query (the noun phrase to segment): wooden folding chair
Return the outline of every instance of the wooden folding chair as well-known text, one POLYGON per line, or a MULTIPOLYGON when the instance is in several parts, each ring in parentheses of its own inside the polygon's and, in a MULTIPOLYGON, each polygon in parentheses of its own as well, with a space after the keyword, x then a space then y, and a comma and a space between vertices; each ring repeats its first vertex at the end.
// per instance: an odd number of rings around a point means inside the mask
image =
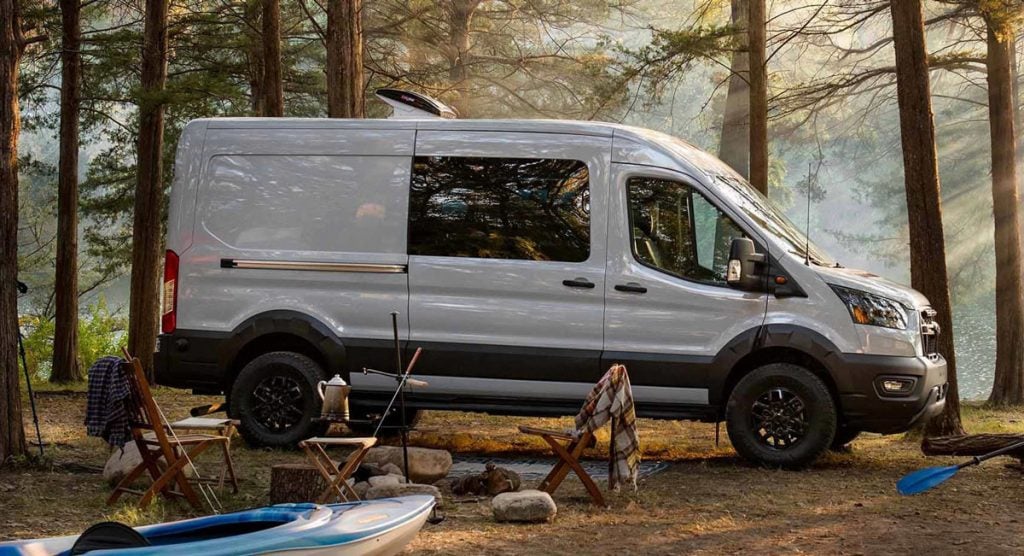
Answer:
MULTIPOLYGON (((176 435, 170 437, 139 360, 124 350, 126 360, 123 369, 129 392, 126 408, 129 416, 132 437, 143 460, 122 479, 106 501, 108 505, 115 503, 124 493, 140 495, 139 507, 147 507, 158 493, 168 500, 184 498, 196 509, 202 510, 202 504, 184 472, 185 467, 208 448, 218 445, 222 447, 227 470, 234 492, 238 493, 238 485, 228 447, 229 439, 223 436, 203 434, 176 435), (153 482, 144 492, 130 487, 143 473, 148 473, 153 482), (161 457, 167 466, 161 471, 161 457)), ((194 482, 213 482, 219 479, 195 477, 194 482)))
POLYGON ((542 482, 540 486, 541 490, 553 495, 571 470, 577 475, 595 504, 601 507, 605 507, 606 503, 600 490, 588 473, 580 464, 579 459, 586 448, 596 445, 596 440, 592 432, 583 432, 578 439, 568 432, 550 430, 520 425, 519 429, 521 433, 539 436, 547 442, 557 456, 559 460, 542 482))
POLYGON ((304 450, 309 460, 318 471, 328 485, 319 497, 317 503, 323 504, 334 498, 350 501, 359 501, 359 497, 347 481, 358 468, 370 449, 377 444, 377 439, 372 437, 360 438, 320 437, 313 437, 300 442, 299 446, 304 450), (326 446, 347 446, 355 448, 341 467, 337 466, 324 450, 326 446))

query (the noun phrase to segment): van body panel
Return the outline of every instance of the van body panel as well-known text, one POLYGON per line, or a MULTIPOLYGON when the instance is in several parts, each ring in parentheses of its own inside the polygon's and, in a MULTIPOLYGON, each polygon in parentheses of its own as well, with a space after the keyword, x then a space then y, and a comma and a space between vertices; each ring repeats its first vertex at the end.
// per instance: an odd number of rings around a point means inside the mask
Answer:
POLYGON ((195 120, 187 124, 181 133, 175 155, 174 171, 168 212, 166 248, 181 254, 192 245, 196 195, 200 186, 201 170, 203 163, 203 153, 208 120, 195 120))
POLYGON ((838 349, 845 353, 868 354, 904 357, 909 356, 924 356, 919 332, 921 325, 920 310, 927 306, 927 301, 919 293, 907 315, 907 329, 901 330, 855 324, 850 317, 849 310, 828 284, 839 284, 892 298, 909 304, 912 296, 899 294, 892 282, 884 281, 879 289, 874 289, 863 283, 858 284, 833 277, 843 276, 848 269, 830 269, 806 264, 790 254, 782 254, 777 260, 790 278, 803 285, 807 297, 770 298, 766 323, 789 324, 818 330, 832 340, 838 349))
POLYGON ((321 129, 286 129, 282 130, 215 128, 207 133, 204 171, 195 211, 196 240, 192 249, 181 255, 178 327, 193 330, 231 330, 254 315, 281 310, 299 311, 330 327, 339 338, 388 340, 393 334, 389 313, 396 310, 401 316, 401 329, 407 332, 408 282, 406 272, 374 271, 377 265, 393 265, 403 270, 408 261, 406 246, 407 194, 415 132, 411 130, 365 130, 352 135, 321 129), (224 261, 285 262, 284 267, 274 269, 233 267, 224 261), (326 263, 327 270, 290 270, 287 264, 326 263))
POLYGON ((577 160, 586 163, 589 183, 589 257, 583 262, 570 262, 410 255, 409 263, 411 343, 428 345, 416 369, 421 374, 448 376, 475 376, 483 380, 469 384, 480 388, 479 394, 500 392, 486 379, 563 380, 567 377, 592 383, 600 376, 599 359, 603 344, 604 280, 606 249, 607 180, 611 142, 609 137, 536 133, 449 132, 419 131, 416 148, 417 157, 473 157, 577 160), (520 363, 522 354, 503 353, 501 347, 529 347, 536 355, 528 364, 520 363), (565 286, 564 280, 585 279, 594 285, 590 289, 565 286), (452 357, 459 352, 466 357, 452 357))

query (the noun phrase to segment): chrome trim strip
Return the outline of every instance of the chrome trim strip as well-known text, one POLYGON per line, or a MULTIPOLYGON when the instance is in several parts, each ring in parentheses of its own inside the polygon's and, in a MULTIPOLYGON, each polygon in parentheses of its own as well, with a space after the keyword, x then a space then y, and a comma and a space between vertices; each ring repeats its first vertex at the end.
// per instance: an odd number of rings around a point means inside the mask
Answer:
POLYGON ((311 271, 369 273, 407 273, 407 265, 397 264, 365 263, 306 262, 295 261, 248 260, 242 259, 223 259, 221 266, 225 268, 311 271))

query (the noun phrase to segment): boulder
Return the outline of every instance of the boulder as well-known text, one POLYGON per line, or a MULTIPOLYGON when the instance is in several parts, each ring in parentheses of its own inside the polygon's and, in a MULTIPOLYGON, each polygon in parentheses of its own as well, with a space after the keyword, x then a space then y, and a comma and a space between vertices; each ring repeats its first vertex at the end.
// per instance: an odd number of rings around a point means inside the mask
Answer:
POLYGON ((371 500, 385 498, 389 498, 419 494, 428 494, 433 496, 439 506, 442 502, 442 496, 439 490, 435 487, 431 485, 408 483, 400 483, 396 484, 386 484, 369 488, 364 499, 371 500))
POLYGON ((524 490, 516 492, 508 492, 499 494, 492 499, 492 507, 495 519, 501 522, 507 521, 514 522, 526 522, 531 523, 551 521, 556 515, 557 507, 549 494, 538 490, 524 490))
POLYGON ((385 475, 390 474, 399 475, 404 477, 404 470, 398 465, 391 463, 386 463, 379 467, 383 471, 380 473, 385 475))
POLYGON ((360 465, 355 475, 362 477, 368 477, 388 474, 388 471, 383 470, 381 466, 376 464, 370 463, 363 461, 360 465))
POLYGON ((369 483, 365 481, 355 483, 353 489, 356 493, 361 499, 366 499, 366 494, 370 487, 369 483))
MULTIPOLYGON (((444 450, 413 447, 408 447, 409 461, 409 480, 418 483, 432 483, 447 476, 448 472, 452 465, 452 458, 450 453, 444 450)), ((391 446, 378 446, 370 449, 364 461, 383 467, 389 463, 397 467, 400 474, 403 467, 403 452, 401 447, 391 446)))
MULTIPOLYGON (((117 449, 113 450, 106 463, 102 474, 103 478, 111 487, 115 486, 143 460, 134 441, 124 445, 123 450, 117 449)), ((192 477, 194 473, 193 468, 186 464, 184 470, 186 477, 192 477)), ((148 473, 144 473, 140 476, 139 481, 152 481, 148 473)), ((166 469, 166 464, 162 457, 157 464, 161 470, 166 469)))
POLYGON ((387 475, 383 475, 370 477, 368 480, 370 487, 375 487, 385 485, 395 485, 407 482, 403 476, 398 474, 389 474, 387 475))

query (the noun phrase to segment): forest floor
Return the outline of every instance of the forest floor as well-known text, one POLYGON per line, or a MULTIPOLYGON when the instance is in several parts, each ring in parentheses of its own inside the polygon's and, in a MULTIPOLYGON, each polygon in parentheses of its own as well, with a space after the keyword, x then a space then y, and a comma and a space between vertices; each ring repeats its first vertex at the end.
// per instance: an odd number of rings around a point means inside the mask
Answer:
MULTIPOLYGON (((538 526, 494 523, 487 501, 445 503, 446 522, 425 526, 409 548, 412 553, 467 554, 599 554, 760 553, 863 554, 944 553, 1024 554, 1024 519, 1021 494, 1024 478, 1005 457, 964 471, 946 484, 917 497, 898 497, 894 484, 904 474, 920 467, 949 464, 954 459, 922 457, 917 444, 900 436, 862 435, 846 453, 830 453, 810 469, 800 472, 760 469, 737 458, 723 432, 722 446, 715 448, 713 425, 667 421, 640 420, 640 432, 646 458, 670 462, 667 469, 641 481, 637 492, 611 494, 609 510, 591 507, 579 482, 571 477, 555 495, 559 513, 553 523, 538 526)), ((110 508, 103 504, 109 490, 100 473, 109 452, 105 444, 84 434, 84 392, 43 391, 37 401, 48 464, 21 465, 0 471, 0 540, 78 533, 97 520, 113 519, 135 525, 186 517, 185 509, 161 503, 141 512, 128 502, 110 508)), ((522 454, 525 459, 545 452, 539 440, 518 434, 516 427, 522 422, 565 428, 569 420, 511 418, 459 412, 431 412, 426 415, 413 439, 415 444, 474 454, 522 454)), ((303 461, 299 452, 249 448, 239 439, 232 447, 242 480, 240 493, 219 495, 227 510, 266 505, 271 464, 303 461)), ((997 411, 967 406, 963 412, 968 432, 1024 432, 1024 411, 997 411)), ((215 400, 158 388, 155 395, 170 419, 186 416, 188 408, 215 400)), ((607 433, 597 448, 606 454, 607 433)), ((25 429, 33 436, 30 420, 25 429)))

